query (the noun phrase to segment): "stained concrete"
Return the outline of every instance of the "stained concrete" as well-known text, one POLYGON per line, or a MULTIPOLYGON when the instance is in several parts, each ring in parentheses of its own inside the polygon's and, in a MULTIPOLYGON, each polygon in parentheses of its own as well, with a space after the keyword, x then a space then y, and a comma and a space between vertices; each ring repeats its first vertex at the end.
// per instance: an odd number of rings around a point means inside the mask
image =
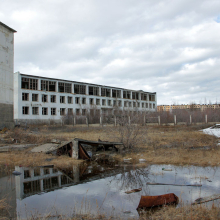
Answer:
POLYGON ((14 126, 13 117, 13 105, 11 104, 6 104, 0 103, 0 130, 4 128, 4 127, 11 128, 14 126))

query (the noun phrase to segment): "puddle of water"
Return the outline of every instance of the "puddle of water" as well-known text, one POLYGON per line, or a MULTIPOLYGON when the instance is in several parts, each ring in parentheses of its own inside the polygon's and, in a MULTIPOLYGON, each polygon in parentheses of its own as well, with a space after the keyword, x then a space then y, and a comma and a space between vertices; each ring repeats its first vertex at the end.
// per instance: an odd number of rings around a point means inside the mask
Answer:
MULTIPOLYGON (((5 172, 0 172, 0 198, 8 197, 10 205, 15 212, 11 211, 11 217, 27 218, 29 216, 43 215, 47 214, 54 215, 59 214, 67 216, 74 214, 79 214, 88 213, 95 214, 99 213, 113 216, 120 215, 121 218, 138 217, 136 209, 139 203, 141 195, 159 195, 169 193, 174 193, 185 203, 191 204, 195 199, 220 193, 220 167, 207 167, 185 166, 184 167, 174 166, 152 165, 141 168, 130 166, 111 166, 111 167, 89 164, 84 166, 76 166, 65 170, 55 169, 51 166, 34 168, 15 167, 15 170, 22 172, 20 176, 9 175, 5 172), (202 184, 202 187, 179 186, 163 185, 146 185, 147 182, 182 184, 202 184), (124 192, 135 188, 142 188, 142 191, 130 194, 124 192), (172 171, 163 171, 162 168, 172 169, 172 171)), ((219 205, 219 200, 216 200, 214 204, 219 205)), ((212 201, 206 204, 209 205, 214 203, 212 201)))

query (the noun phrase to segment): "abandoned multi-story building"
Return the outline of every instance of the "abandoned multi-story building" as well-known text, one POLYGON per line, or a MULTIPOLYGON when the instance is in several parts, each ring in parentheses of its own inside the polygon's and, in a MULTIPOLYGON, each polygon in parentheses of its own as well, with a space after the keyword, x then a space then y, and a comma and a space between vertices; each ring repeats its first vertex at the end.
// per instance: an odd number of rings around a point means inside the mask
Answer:
POLYGON ((28 123, 39 122, 47 120, 59 120, 66 115, 79 115, 84 116, 88 114, 95 114, 99 115, 106 114, 112 114, 116 110, 122 111, 122 110, 131 112, 138 111, 155 111, 157 107, 157 100, 156 93, 147 92, 113 87, 79 82, 35 76, 27 75, 16 72, 14 75, 14 117, 15 121, 20 122, 24 121, 28 123))
POLYGON ((0 23, 0 129, 5 126, 9 127, 13 126, 13 82, 14 62, 14 34, 16 31, 1 22, 0 23))

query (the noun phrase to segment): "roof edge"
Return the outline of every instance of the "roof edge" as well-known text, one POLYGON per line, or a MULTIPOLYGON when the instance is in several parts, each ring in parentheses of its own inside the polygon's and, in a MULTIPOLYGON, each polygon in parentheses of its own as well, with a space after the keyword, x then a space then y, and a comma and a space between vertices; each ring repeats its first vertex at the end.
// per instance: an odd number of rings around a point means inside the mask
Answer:
POLYGON ((17 31, 11 28, 5 24, 0 21, 0 25, 1 25, 6 28, 12 32, 16 33, 17 31))

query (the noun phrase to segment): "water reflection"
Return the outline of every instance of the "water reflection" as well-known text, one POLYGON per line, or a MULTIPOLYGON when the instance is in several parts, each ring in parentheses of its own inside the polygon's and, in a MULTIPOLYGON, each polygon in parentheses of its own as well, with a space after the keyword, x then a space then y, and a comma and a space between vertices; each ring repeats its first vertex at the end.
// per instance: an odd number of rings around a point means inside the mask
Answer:
MULTIPOLYGON (((139 203, 141 195, 157 195, 169 193, 175 193, 184 203, 190 203, 200 197, 209 196, 216 193, 220 193, 220 167, 201 167, 189 166, 185 167, 171 166, 172 171, 161 171, 164 166, 158 165, 152 165, 144 167, 127 166, 104 165, 93 163, 86 163, 78 166, 74 166, 67 169, 54 168, 53 166, 42 166, 33 168, 15 167, 15 170, 21 172, 21 176, 13 176, 6 173, 0 173, 0 182, 1 192, 0 197, 2 198, 6 195, 11 198, 10 204, 16 212, 15 215, 21 218, 26 218, 31 214, 35 213, 43 215, 48 213, 55 214, 64 214, 70 217, 73 213, 78 214, 89 212, 94 214, 101 212, 108 215, 113 214, 117 214, 126 219, 129 216, 138 216, 136 209, 139 203), (203 187, 167 186, 164 185, 160 186, 146 185, 147 182, 171 183, 176 184, 191 184, 200 183, 203 187), (124 192, 136 188, 142 188, 142 191, 130 194, 124 192)), ((218 204, 218 200, 214 203, 218 204)))

